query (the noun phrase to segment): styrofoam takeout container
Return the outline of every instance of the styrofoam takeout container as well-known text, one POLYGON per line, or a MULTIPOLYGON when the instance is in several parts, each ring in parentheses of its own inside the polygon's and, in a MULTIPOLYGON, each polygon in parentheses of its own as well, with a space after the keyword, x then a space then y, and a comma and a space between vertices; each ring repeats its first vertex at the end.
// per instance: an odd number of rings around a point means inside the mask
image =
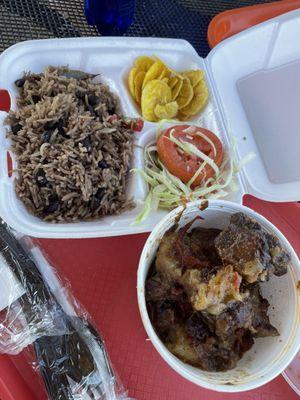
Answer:
POLYGON ((300 263, 295 252, 287 240, 277 228, 262 216, 247 207, 223 200, 209 200, 209 207, 203 211, 199 210, 200 201, 189 203, 180 220, 179 225, 183 226, 190 221, 197 215, 201 215, 205 219, 196 221, 192 227, 200 226, 207 228, 216 228, 223 229, 228 225, 230 216, 237 212, 242 212, 256 220, 269 232, 273 234, 280 240, 281 244, 291 255, 291 264, 287 274, 281 277, 272 276, 269 281, 260 284, 263 296, 268 299, 270 305, 268 313, 272 324, 278 329, 281 336, 255 339, 255 343, 249 352, 245 353, 235 369, 225 372, 214 373, 206 372, 182 362, 167 349, 156 333, 148 316, 145 299, 145 282, 148 271, 153 261, 161 239, 166 231, 174 225, 176 218, 182 211, 183 207, 179 207, 168 214, 154 229, 150 235, 143 249, 138 268, 137 287, 139 307, 144 326, 151 341, 158 352, 173 369, 185 378, 200 386, 217 391, 228 392, 238 392, 256 388, 270 381, 282 372, 292 360, 300 348, 300 295, 299 291, 300 269, 300 263))
MULTIPOLYGON (((138 117, 141 113, 132 100, 127 87, 127 75, 136 57, 145 54, 158 56, 174 69, 179 70, 204 68, 210 93, 210 100, 203 112, 188 122, 200 125, 211 130, 221 137, 224 146, 228 147, 232 135, 237 139, 237 158, 241 159, 252 151, 257 155, 237 176, 238 190, 229 194, 226 199, 240 203, 245 192, 263 199, 274 201, 294 201, 300 199, 300 165, 299 150, 300 146, 299 123, 300 41, 294 39, 300 36, 300 10, 283 15, 247 30, 221 43, 203 60, 187 41, 174 39, 111 37, 40 40, 18 43, 0 55, 0 89, 8 89, 12 102, 12 109, 16 107, 17 91, 13 83, 25 71, 40 72, 49 65, 67 65, 71 68, 93 73, 102 73, 105 81, 119 95, 124 115, 138 117)), ((22 233, 37 237, 64 238, 113 236, 150 231, 167 212, 163 210, 153 211, 148 219, 139 225, 131 225, 140 212, 147 193, 147 187, 140 176, 131 173, 128 183, 128 197, 133 197, 137 204, 136 208, 120 215, 87 222, 51 224, 29 214, 15 193, 14 182, 17 175, 8 176, 7 160, 10 144, 5 137, 6 129, 3 123, 6 113, 2 111, 0 115, 0 216, 11 226, 22 233)), ((136 134, 136 145, 143 146, 154 139, 157 124, 146 122, 143 132, 136 134)), ((143 168, 143 151, 136 146, 131 167, 143 168)))

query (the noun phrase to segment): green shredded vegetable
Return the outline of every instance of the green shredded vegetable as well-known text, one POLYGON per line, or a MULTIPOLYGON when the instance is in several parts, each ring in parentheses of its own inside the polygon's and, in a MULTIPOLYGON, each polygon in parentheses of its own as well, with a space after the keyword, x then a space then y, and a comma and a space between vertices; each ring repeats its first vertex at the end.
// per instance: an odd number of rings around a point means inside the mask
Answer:
MULTIPOLYGON (((159 159, 157 151, 156 142, 152 142, 145 147, 144 152, 145 165, 144 169, 133 169, 132 171, 141 175, 148 185, 149 192, 144 202, 143 208, 133 224, 137 224, 147 219, 151 211, 160 208, 172 209, 182 204, 199 199, 210 199, 223 198, 233 191, 237 191, 238 187, 234 175, 247 163, 256 156, 252 153, 248 154, 244 159, 237 163, 234 158, 234 154, 236 146, 236 141, 232 140, 231 146, 233 150, 225 156, 220 168, 216 165, 214 161, 191 143, 184 142, 175 138, 171 130, 169 139, 185 152, 190 155, 196 155, 202 162, 194 175, 187 184, 183 183, 179 178, 171 174, 159 159), (204 181, 197 188, 192 188, 193 183, 207 164, 214 170, 214 176, 204 181)), ((205 134, 199 135, 212 146, 215 153, 216 153, 215 147, 211 141, 205 134)), ((162 133, 162 123, 158 128, 157 137, 162 133)))
POLYGON ((138 224, 147 218, 152 208, 152 200, 153 194, 152 196, 152 191, 150 190, 145 200, 144 206, 142 211, 135 220, 133 224, 131 225, 134 225, 138 224))

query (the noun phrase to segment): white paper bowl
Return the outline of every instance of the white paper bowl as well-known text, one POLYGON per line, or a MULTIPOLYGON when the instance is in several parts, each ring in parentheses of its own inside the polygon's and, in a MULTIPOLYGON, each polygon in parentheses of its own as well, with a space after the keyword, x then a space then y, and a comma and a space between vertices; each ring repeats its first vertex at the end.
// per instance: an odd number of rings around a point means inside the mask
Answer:
POLYGON ((269 312, 271 323, 281 332, 279 337, 262 338, 256 339, 254 344, 250 351, 246 352, 235 369, 225 372, 214 373, 202 371, 183 362, 169 352, 157 335, 152 325, 147 312, 144 286, 149 268, 154 258, 160 241, 165 232, 174 224, 176 217, 182 210, 182 206, 171 212, 154 228, 145 245, 139 262, 137 290, 139 307, 144 326, 151 341, 158 352, 171 367, 182 376, 200 386, 217 391, 226 392, 239 392, 256 388, 272 380, 286 368, 300 348, 300 298, 299 294, 300 268, 299 260, 292 247, 280 231, 266 219, 247 207, 226 201, 214 200, 209 202, 208 208, 203 211, 198 210, 202 201, 189 203, 180 221, 180 225, 184 225, 200 213, 204 220, 197 220, 194 225, 210 228, 218 228, 222 229, 228 225, 230 215, 237 212, 242 212, 258 221, 267 231, 276 235, 286 250, 290 253, 292 258, 291 267, 286 275, 282 277, 271 277, 269 282, 261 284, 262 293, 270 303, 269 312))

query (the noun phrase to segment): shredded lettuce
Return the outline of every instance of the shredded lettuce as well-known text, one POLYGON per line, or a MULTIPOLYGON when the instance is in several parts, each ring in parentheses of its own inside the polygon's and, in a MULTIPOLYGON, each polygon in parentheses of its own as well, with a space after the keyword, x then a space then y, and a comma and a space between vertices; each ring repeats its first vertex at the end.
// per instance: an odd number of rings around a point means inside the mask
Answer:
MULTIPOLYGON (((160 208, 172 209, 187 202, 202 199, 222 198, 227 196, 229 192, 236 191, 238 188, 234 175, 247 163, 256 156, 252 152, 237 164, 234 155, 236 147, 236 141, 232 140, 231 147, 231 151, 226 154, 221 166, 219 168, 214 161, 191 143, 184 142, 176 138, 171 130, 169 139, 174 143, 184 152, 190 155, 195 155, 202 161, 197 171, 187 184, 183 183, 179 178, 170 173, 158 157, 156 142, 152 142, 145 147, 144 152, 145 165, 143 169, 133 169, 132 171, 139 174, 145 181, 148 186, 149 192, 144 202, 142 210, 133 224, 137 224, 147 219, 151 211, 160 208), (202 184, 194 188, 192 186, 195 180, 201 173, 207 164, 214 170, 214 175, 208 179, 203 179, 202 184)), ((215 146, 207 136, 199 133, 199 135, 210 144, 216 154, 215 146)), ((158 128, 157 137, 162 133, 162 123, 160 123, 158 128)))
POLYGON ((215 157, 217 153, 215 145, 211 139, 208 136, 201 132, 197 131, 197 127, 195 126, 190 126, 184 130, 182 131, 188 134, 191 133, 195 134, 197 136, 201 137, 207 141, 210 145, 213 150, 214 154, 215 157))
POLYGON ((145 200, 143 209, 142 211, 135 220, 133 224, 131 225, 135 225, 138 224, 147 218, 152 208, 152 197, 153 199, 152 191, 150 190, 145 200))

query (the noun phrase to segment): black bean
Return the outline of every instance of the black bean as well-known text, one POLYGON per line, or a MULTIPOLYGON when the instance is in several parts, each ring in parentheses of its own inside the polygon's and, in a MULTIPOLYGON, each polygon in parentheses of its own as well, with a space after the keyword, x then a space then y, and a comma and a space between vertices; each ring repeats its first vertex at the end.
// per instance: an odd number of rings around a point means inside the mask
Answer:
POLYGON ((58 129, 63 128, 64 128, 65 124, 66 126, 66 122, 65 118, 60 118, 57 122, 57 127, 58 129))
POLYGON ((57 128, 60 135, 66 138, 70 138, 69 137, 68 133, 67 135, 65 131, 66 121, 64 119, 60 119, 58 122, 58 124, 57 128))
POLYGON ((92 106, 94 106, 98 104, 99 100, 99 99, 95 94, 91 94, 89 95, 88 96, 88 103, 92 106))
POLYGON ((77 90, 75 94, 78 99, 84 100, 86 92, 84 91, 77 90))
POLYGON ((45 131, 42 135, 42 142, 45 143, 50 143, 52 135, 54 131, 52 130, 47 130, 49 131, 45 131))
POLYGON ((95 197, 101 201, 105 194, 105 188, 98 188, 97 193, 96 191, 95 197))
POLYGON ((114 115, 116 111, 116 109, 115 105, 108 105, 107 110, 107 111, 109 114, 110 115, 114 115))
POLYGON ((57 127, 58 123, 58 121, 54 120, 50 121, 47 121, 44 126, 45 129, 47 130, 51 129, 55 129, 57 127))
POLYGON ((94 109, 89 103, 86 107, 86 108, 90 113, 92 116, 96 116, 96 114, 94 109))
POLYGON ((15 85, 20 88, 24 86, 26 79, 24 78, 20 78, 22 79, 18 79, 15 81, 15 85))
POLYGON ((104 159, 98 162, 98 167, 102 169, 108 168, 108 164, 107 163, 104 159))
POLYGON ((84 167, 90 166, 91 165, 90 161, 86 160, 84 160, 81 162, 84 167))
POLYGON ((66 133, 63 127, 58 127, 58 130, 59 134, 65 138, 69 138, 70 136, 67 134, 66 133))
POLYGON ((105 194, 105 189, 103 188, 98 188, 97 192, 96 193, 92 198, 90 203, 90 207, 92 211, 95 211, 100 205, 103 198, 105 194))
POLYGON ((91 152, 92 148, 92 144, 89 138, 87 137, 81 142, 82 146, 86 148, 87 152, 91 152))
POLYGON ((94 196, 93 196, 90 203, 90 207, 92 211, 94 211, 100 206, 101 200, 94 196))
POLYGON ((34 102, 34 104, 38 103, 41 99, 40 96, 36 95, 32 95, 31 97, 33 102, 34 102))
POLYGON ((66 135, 65 131, 63 125, 64 127, 65 121, 62 119, 59 120, 47 121, 44 126, 44 127, 46 130, 51 129, 53 130, 58 129, 59 134, 66 138, 70 136, 66 135))
POLYGON ((17 123, 13 125, 12 124, 11 129, 12 133, 15 135, 22 129, 22 125, 18 123, 17 123))
POLYGON ((45 172, 43 169, 38 169, 38 170, 35 175, 35 179, 37 184, 39 187, 43 187, 47 185, 48 181, 46 177, 45 172))
POLYGON ((49 204, 44 210, 45 213, 48 214, 52 213, 58 210, 60 205, 59 201, 57 196, 53 195, 54 196, 50 196, 49 200, 49 204))

